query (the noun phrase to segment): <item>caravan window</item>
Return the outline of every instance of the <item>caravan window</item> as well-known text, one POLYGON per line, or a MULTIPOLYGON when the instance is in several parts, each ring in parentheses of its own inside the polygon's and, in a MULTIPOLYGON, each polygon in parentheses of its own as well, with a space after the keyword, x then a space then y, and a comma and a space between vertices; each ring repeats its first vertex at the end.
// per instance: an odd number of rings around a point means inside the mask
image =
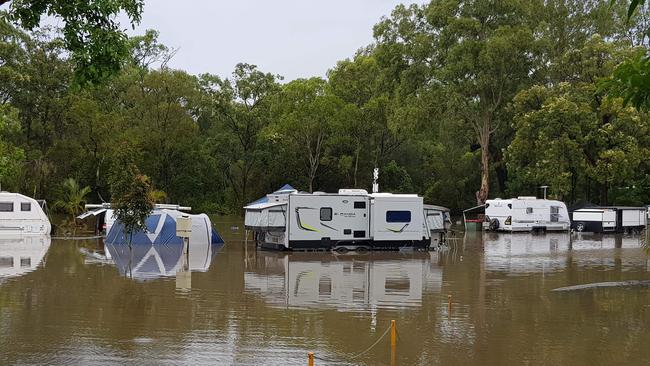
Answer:
POLYGON ((31 203, 27 202, 28 203, 22 202, 21 205, 21 211, 25 212, 26 211, 31 211, 31 203))
POLYGON ((354 202, 354 208, 357 209, 365 209, 366 207, 366 202, 364 201, 358 201, 354 202))
POLYGON ((532 214, 533 212, 533 208, 531 207, 527 207, 526 209, 526 213, 528 214, 532 214))
POLYGON ((386 214, 386 222, 393 223, 409 223, 411 220, 411 211, 387 211, 386 214))
POLYGON ((320 209, 320 220, 323 221, 332 221, 332 208, 326 207, 324 207, 320 209))
POLYGON ((13 212, 13 202, 0 202, 0 212, 13 212))

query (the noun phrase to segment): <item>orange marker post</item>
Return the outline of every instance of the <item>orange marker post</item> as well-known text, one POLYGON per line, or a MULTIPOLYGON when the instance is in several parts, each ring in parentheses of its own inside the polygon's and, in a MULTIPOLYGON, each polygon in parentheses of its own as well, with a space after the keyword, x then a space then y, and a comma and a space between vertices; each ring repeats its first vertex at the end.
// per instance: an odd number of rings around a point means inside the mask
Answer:
POLYGON ((314 354, 313 352, 309 352, 308 355, 308 366, 314 366, 314 354))
POLYGON ((396 322, 395 320, 391 320, 391 366, 395 366, 396 364, 396 347, 397 339, 396 322))

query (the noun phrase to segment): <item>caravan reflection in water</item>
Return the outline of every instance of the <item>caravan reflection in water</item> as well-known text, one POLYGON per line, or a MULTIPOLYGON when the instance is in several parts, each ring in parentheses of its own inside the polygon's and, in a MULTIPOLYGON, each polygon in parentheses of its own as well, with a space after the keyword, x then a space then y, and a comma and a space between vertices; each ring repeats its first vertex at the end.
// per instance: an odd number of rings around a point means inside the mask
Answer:
POLYGON ((366 255, 338 256, 327 253, 293 253, 289 254, 258 252, 258 262, 254 269, 245 272, 245 287, 247 292, 261 294, 268 303, 282 307, 315 308, 331 307, 343 311, 359 311, 374 308, 397 308, 421 306, 423 292, 440 292, 442 284, 442 269, 437 264, 438 253, 411 253, 407 256, 396 253, 374 253, 366 255))
POLYGON ((643 239, 638 236, 625 236, 617 235, 613 236, 594 234, 581 234, 575 235, 557 232, 542 235, 528 234, 502 234, 490 233, 483 236, 486 270, 513 273, 528 273, 558 271, 563 270, 570 265, 593 266, 601 265, 612 266, 624 260, 627 265, 635 265, 644 266, 645 262, 635 250, 628 256, 625 249, 637 249, 643 246, 643 239), (622 250, 616 251, 611 251, 618 248, 622 250))
POLYGON ((0 282, 6 278, 20 276, 32 271, 36 269, 43 259, 49 248, 51 239, 49 235, 19 235, 6 235, 0 236, 0 282))

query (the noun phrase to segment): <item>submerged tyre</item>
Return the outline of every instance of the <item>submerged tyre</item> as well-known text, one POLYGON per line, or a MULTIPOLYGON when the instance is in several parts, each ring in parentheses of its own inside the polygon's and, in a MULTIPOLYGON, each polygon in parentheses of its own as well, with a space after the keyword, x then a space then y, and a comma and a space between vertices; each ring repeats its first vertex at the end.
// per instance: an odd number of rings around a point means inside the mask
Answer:
POLYGON ((344 254, 348 252, 348 248, 347 248, 343 246, 339 246, 334 248, 335 251, 340 254, 344 254))
POLYGON ((579 232, 583 232, 585 229, 585 224, 582 222, 578 222, 575 227, 576 231, 579 232))

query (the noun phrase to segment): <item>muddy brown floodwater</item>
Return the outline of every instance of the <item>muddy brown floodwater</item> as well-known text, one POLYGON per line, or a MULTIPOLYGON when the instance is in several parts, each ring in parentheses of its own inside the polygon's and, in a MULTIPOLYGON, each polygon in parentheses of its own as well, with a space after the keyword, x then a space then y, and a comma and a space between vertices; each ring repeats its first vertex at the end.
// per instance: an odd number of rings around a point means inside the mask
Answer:
POLYGON ((101 239, 77 240, 0 239, 0 365, 29 364, 139 365, 162 364, 217 365, 307 365, 307 352, 315 352, 317 365, 391 365, 390 340, 385 338, 366 354, 355 356, 379 339, 394 318, 398 334, 396 365, 637 365, 650 363, 650 289, 646 287, 613 287, 574 291, 552 292, 554 288, 598 282, 650 279, 648 255, 643 250, 641 237, 555 234, 537 235, 518 234, 484 235, 471 233, 450 242, 449 248, 434 252, 398 252, 336 255, 328 253, 282 253, 258 251, 251 244, 244 246, 241 223, 217 218, 216 225, 226 241, 226 246, 190 248, 189 273, 178 273, 179 248, 168 247, 151 250, 134 250, 130 270, 119 256, 107 260, 101 239))

